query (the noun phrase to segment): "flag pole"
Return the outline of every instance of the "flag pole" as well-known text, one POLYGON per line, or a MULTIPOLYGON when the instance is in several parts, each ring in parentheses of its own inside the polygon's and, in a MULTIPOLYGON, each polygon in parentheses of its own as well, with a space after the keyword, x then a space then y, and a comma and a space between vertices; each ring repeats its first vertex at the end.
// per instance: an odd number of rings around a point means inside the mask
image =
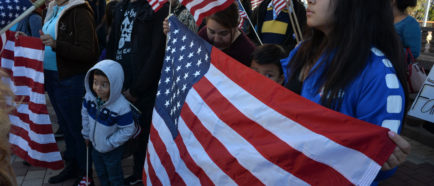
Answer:
POLYGON ((248 14, 247 14, 246 10, 242 4, 241 0, 239 3, 242 8, 246 13, 246 16, 249 23, 257 38, 261 46, 262 44, 263 46, 263 44, 258 34, 251 21, 248 14))
POLYGON ((288 14, 292 28, 295 35, 295 37, 297 44, 301 42, 300 41, 297 29, 296 28, 295 23, 293 19, 292 13, 291 12, 292 10, 290 9, 289 2, 287 2, 292 0, 286 0, 286 5, 288 10, 288 14))
POLYGON ((33 12, 34 10, 38 8, 42 5, 43 5, 45 1, 43 0, 38 0, 34 3, 32 4, 34 5, 27 9, 27 10, 14 20, 5 27, 0 30, 0 35, 4 33, 8 30, 14 25, 16 24, 23 19, 33 12))
POLYGON ((300 40, 302 41, 304 40, 302 31, 301 30, 298 20, 298 18, 296 14, 294 5, 292 0, 288 0, 290 1, 290 4, 292 9, 291 13, 293 14, 293 17, 295 21, 296 25, 299 35, 300 40))

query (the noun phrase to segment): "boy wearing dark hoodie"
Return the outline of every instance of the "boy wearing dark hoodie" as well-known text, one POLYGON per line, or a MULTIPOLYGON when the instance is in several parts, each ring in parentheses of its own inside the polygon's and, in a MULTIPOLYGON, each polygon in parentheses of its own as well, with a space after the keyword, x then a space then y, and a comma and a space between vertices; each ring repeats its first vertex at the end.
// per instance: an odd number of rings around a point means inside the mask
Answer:
POLYGON ((92 146, 91 154, 97 174, 102 185, 123 185, 123 174, 121 165, 122 155, 124 150, 122 145, 132 136, 135 130, 132 113, 129 103, 121 93, 124 79, 124 73, 120 64, 111 60, 103 60, 91 68, 87 73, 85 79, 85 86, 86 92, 83 103, 82 112, 82 124, 83 126, 82 133, 87 145, 91 142, 92 146))

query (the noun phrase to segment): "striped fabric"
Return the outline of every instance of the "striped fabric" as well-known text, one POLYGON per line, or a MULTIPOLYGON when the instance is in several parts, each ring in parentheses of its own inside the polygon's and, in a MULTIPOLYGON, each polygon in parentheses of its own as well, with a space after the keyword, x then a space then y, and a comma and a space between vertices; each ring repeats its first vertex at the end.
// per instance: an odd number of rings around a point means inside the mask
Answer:
POLYGON ((253 10, 261 4, 263 0, 251 0, 251 4, 252 10, 253 10))
POLYGON ((200 25, 205 17, 213 14, 217 12, 225 9, 231 4, 235 1, 233 0, 180 0, 180 3, 184 5, 191 13, 193 16, 195 20, 197 25, 200 25))
POLYGON ((167 2, 169 1, 167 0, 148 0, 148 1, 150 5, 154 11, 155 12, 156 12, 167 2))
POLYGON ((272 0, 273 14, 274 19, 278 16, 283 9, 286 8, 286 2, 287 4, 286 0, 272 0))
POLYGON ((382 165, 388 158, 395 146, 387 135, 388 130, 350 117, 315 104, 289 91, 281 86, 251 70, 202 40, 171 16, 169 20, 171 30, 168 35, 169 39, 155 106, 143 174, 143 180, 146 185, 357 185, 369 185, 375 178, 382 165))
POLYGON ((249 18, 248 17, 248 16, 240 1, 241 0, 237 0, 238 7, 239 17, 239 23, 238 28, 242 29, 240 28, 242 28, 244 24, 244 20, 249 18))
POLYGON ((55 169, 63 168, 63 162, 53 134, 52 127, 46 106, 44 86, 43 61, 44 53, 44 47, 40 39, 28 37, 21 37, 15 42, 15 32, 6 31, 6 36, 7 40, 1 55, 1 68, 9 74, 10 78, 2 79, 5 83, 9 84, 16 97, 18 104, 16 109, 9 116, 12 125, 9 139, 14 153, 28 162, 33 165, 55 169))

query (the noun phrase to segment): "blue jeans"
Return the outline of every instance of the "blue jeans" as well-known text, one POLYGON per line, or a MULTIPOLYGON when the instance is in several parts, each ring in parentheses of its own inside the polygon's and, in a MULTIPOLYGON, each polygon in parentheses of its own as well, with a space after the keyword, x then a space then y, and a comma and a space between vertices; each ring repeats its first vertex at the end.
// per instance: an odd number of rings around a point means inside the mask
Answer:
POLYGON ((73 162, 79 168, 81 172, 85 172, 86 162, 86 149, 84 140, 81 134, 82 125, 81 122, 81 115, 82 99, 85 93, 84 82, 84 74, 76 75, 60 81, 58 71, 44 70, 45 82, 45 89, 47 92, 56 114, 58 120, 59 126, 64 132, 64 138, 66 145, 66 149, 64 155, 65 160, 73 162))
POLYGON ((109 152, 105 153, 101 153, 92 148, 92 157, 97 174, 101 185, 104 186, 122 186, 124 185, 123 180, 123 173, 121 163, 124 149, 124 145, 119 147, 109 152))

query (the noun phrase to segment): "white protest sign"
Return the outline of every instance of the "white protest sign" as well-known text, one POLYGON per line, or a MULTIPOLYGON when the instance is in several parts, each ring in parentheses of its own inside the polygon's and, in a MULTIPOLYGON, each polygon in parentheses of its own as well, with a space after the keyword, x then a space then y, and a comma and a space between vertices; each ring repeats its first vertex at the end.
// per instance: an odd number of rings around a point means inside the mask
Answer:
POLYGON ((431 70, 420 91, 414 101, 408 113, 408 115, 428 121, 434 123, 434 65, 431 69, 431 70))

